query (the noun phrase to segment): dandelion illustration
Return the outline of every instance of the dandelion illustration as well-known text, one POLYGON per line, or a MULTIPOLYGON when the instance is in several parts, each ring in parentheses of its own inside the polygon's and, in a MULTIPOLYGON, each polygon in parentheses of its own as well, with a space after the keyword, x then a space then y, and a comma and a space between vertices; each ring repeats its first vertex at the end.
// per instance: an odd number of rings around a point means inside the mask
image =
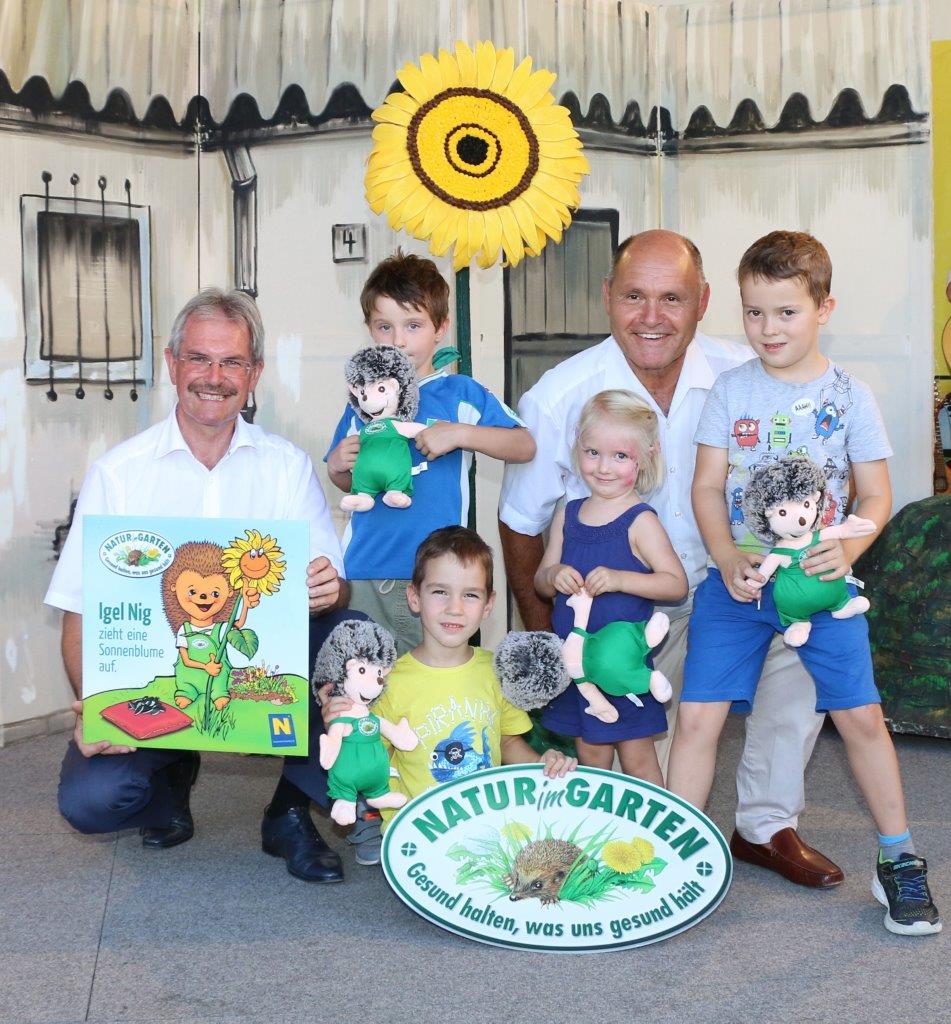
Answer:
POLYGON ((533 835, 532 831, 526 824, 519 822, 510 822, 503 826, 500 830, 501 835, 506 838, 515 843, 525 843, 530 841, 533 835))
POLYGON ((639 853, 632 844, 621 840, 614 840, 605 844, 601 851, 601 857, 605 865, 620 874, 631 874, 639 868, 643 862, 639 853))
POLYGON ((642 838, 634 838, 631 842, 631 846, 639 857, 641 865, 650 863, 654 858, 654 847, 650 842, 642 838))
POLYGON ((580 205, 579 181, 590 169, 567 109, 556 104, 550 90, 556 75, 546 70, 532 70, 532 58, 526 57, 516 67, 513 49, 498 50, 487 40, 472 48, 457 41, 454 55, 441 48, 438 55, 422 54, 418 66, 408 62, 397 74, 404 91, 390 94, 371 116, 377 121, 365 179, 366 198, 376 214, 386 214, 392 228, 429 241, 433 255, 441 256, 454 246, 454 265, 458 271, 476 258, 480 267, 492 266, 502 251, 508 264, 515 265, 526 255, 537 255, 549 239, 559 242, 575 208, 580 205))
POLYGON ((253 589, 263 595, 270 595, 278 590, 286 567, 282 552, 275 539, 256 530, 246 529, 247 539, 237 538, 223 551, 222 566, 229 575, 230 586, 237 590, 253 589))

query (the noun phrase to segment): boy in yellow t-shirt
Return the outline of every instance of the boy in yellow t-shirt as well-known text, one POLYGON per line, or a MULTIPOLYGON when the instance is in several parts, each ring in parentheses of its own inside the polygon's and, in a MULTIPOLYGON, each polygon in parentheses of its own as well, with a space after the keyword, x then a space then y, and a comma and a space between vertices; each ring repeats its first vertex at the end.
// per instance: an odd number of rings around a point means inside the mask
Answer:
MULTIPOLYGON (((447 527, 432 532, 419 547, 407 598, 411 610, 420 616, 423 637, 421 645, 399 658, 388 678, 386 691, 373 705, 373 712, 396 722, 405 716, 421 741, 413 751, 390 750, 391 763, 398 775, 391 779, 391 789, 413 798, 433 786, 500 764, 543 762, 547 777, 561 777, 576 766, 577 761, 551 748, 539 757, 522 736, 532 728, 529 716, 504 700, 493 667, 491 653, 468 643, 490 612, 494 603, 492 551, 474 531, 461 527, 447 527)), ((347 697, 338 697, 323 706, 325 724, 346 713, 351 705, 347 697)), ((394 812, 383 811, 384 826, 394 812)))

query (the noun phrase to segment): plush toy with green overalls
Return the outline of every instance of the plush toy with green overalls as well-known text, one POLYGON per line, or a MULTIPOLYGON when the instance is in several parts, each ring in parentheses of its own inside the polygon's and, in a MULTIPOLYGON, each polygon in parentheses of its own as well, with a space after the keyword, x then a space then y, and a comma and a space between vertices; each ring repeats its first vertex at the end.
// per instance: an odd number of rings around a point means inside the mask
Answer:
POLYGON ((547 704, 574 683, 587 703, 585 712, 608 724, 618 720, 618 711, 604 696, 626 697, 639 707, 643 706, 638 697, 649 692, 662 704, 671 698, 673 688, 664 674, 649 664, 649 652, 665 638, 669 630, 669 617, 657 611, 645 622, 612 621, 593 633, 587 631, 593 599, 583 588, 566 602, 574 611, 574 626, 564 642, 550 632, 510 632, 497 647, 494 663, 503 694, 510 703, 524 710, 534 710, 547 704))
POLYGON ((790 647, 799 647, 807 642, 812 628, 811 616, 821 611, 829 611, 833 618, 844 619, 863 613, 871 606, 864 596, 852 596, 844 578, 829 580, 806 575, 801 564, 815 545, 827 539, 850 539, 872 534, 877 529, 873 521, 850 515, 841 524, 819 528, 826 490, 826 478, 822 469, 808 458, 788 457, 757 469, 751 475, 743 496, 744 515, 751 531, 772 549, 757 568, 766 582, 749 581, 752 587, 762 588, 775 572, 772 596, 784 631, 784 640, 790 647))
POLYGON ((381 494, 384 504, 396 508, 407 508, 412 502, 412 455, 408 443, 426 426, 412 421, 418 410, 419 390, 414 366, 399 350, 391 346, 370 347, 358 351, 346 364, 345 374, 350 394, 350 403, 365 425, 360 432, 360 445, 352 473, 351 492, 340 501, 340 509, 353 512, 370 510, 374 505, 376 496, 381 494))
POLYGON ((328 682, 335 684, 331 696, 345 695, 353 703, 349 713, 330 722, 326 734, 320 736, 320 764, 328 773, 328 793, 333 800, 330 817, 339 824, 353 824, 356 819, 356 801, 360 794, 371 808, 397 808, 406 804, 407 796, 389 789, 390 763, 383 739, 399 750, 412 751, 420 741, 405 717, 395 724, 372 713, 368 705, 382 693, 386 679, 396 660, 396 649, 391 634, 372 621, 346 620, 334 628, 322 646, 315 662, 312 685, 315 695, 328 682))

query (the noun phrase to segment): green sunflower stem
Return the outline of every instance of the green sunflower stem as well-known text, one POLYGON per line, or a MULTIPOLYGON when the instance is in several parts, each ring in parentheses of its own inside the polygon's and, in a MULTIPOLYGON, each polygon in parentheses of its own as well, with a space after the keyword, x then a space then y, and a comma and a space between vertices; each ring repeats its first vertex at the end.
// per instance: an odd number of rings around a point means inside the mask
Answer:
MULTIPOLYGON (((227 645, 227 639, 237 618, 244 594, 239 594, 232 609, 226 628, 223 632, 221 641, 215 651, 214 660, 220 663, 222 655, 227 645)), ((211 700, 212 678, 211 673, 207 673, 207 678, 205 696, 205 728, 209 730, 211 719, 212 698, 211 700)))

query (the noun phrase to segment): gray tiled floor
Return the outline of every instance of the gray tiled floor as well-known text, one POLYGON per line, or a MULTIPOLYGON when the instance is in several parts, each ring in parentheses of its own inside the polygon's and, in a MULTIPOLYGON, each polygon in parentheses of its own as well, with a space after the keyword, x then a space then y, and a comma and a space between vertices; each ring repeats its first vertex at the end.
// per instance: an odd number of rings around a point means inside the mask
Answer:
MULTIPOLYGON (((101 838, 79 837, 56 815, 55 783, 64 737, 41 738, 0 750, 0 1021, 207 1024, 351 1020, 413 1022, 501 1021, 754 1022, 950 1021, 948 936, 915 941, 888 935, 868 888, 873 849, 869 822, 846 769, 843 750, 833 732, 821 736, 808 778, 810 805, 802 828, 815 845, 836 858, 848 873, 844 886, 825 893, 799 889, 766 872, 738 864, 732 890, 716 915, 682 936, 645 949, 572 959, 499 950, 453 937, 418 918, 391 895, 378 869, 360 868, 325 818, 320 828, 343 854, 348 875, 346 884, 313 888, 288 876, 282 862, 261 854, 258 831, 261 812, 276 779, 277 765, 265 758, 206 757, 193 802, 198 831, 194 840, 172 851, 148 853, 133 833, 101 838)), ((930 857, 933 889, 948 911, 951 901, 951 744, 919 739, 898 740, 918 846, 930 857)), ((732 781, 742 732, 735 721, 728 729, 710 813, 727 833, 731 829, 732 781)))

